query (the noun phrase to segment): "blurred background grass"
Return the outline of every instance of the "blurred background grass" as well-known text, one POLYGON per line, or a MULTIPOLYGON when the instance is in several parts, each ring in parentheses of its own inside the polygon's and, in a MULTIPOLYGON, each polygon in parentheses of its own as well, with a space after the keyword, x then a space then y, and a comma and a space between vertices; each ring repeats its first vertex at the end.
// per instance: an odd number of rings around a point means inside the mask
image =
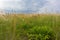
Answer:
POLYGON ((46 26, 51 28, 56 34, 57 39, 55 40, 60 40, 60 14, 12 14, 10 15, 2 15, 2 18, 0 15, 0 40, 28 40, 26 36, 27 31, 31 28, 37 26, 37 27, 41 27, 44 26, 42 27, 46 26))

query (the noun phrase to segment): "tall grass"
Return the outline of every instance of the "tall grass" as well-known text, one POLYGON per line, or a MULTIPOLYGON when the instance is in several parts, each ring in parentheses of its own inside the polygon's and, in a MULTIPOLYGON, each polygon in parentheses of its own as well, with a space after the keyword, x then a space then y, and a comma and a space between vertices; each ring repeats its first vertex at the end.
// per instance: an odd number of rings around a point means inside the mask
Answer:
MULTIPOLYGON (((59 15, 57 14, 35 14, 37 15, 33 14, 13 14, 11 15, 3 15, 3 17, 0 17, 0 40, 28 40, 28 38, 26 34, 30 31, 29 30, 35 27, 36 27, 37 30, 38 28, 39 27, 45 27, 45 26, 50 28, 56 33, 56 37, 57 39, 55 40, 60 40, 60 13, 59 15)), ((33 31, 32 29, 30 32, 33 31)), ((35 29, 34 28, 34 30, 35 30, 35 29)), ((39 28, 39 30, 40 30, 40 29, 39 28)), ((48 32, 49 32, 49 31, 48 30, 48 32)), ((43 40, 44 40, 44 39, 43 38, 43 40)))

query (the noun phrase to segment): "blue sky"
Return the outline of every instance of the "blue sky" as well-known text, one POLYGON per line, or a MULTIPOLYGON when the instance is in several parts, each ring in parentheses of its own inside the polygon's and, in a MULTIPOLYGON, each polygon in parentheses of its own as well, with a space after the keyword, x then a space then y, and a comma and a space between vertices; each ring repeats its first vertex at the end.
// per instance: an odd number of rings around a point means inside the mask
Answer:
POLYGON ((37 12, 60 12, 60 0, 0 0, 0 9, 9 9, 10 10, 11 9, 23 11, 29 10, 37 12))

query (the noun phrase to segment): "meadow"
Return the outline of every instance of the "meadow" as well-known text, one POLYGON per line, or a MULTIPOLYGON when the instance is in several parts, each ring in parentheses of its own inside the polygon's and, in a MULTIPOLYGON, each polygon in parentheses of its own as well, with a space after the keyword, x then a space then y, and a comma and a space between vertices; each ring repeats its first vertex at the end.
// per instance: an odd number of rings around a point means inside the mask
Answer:
POLYGON ((60 40, 60 14, 8 14, 6 15, 0 15, 0 40, 60 40))

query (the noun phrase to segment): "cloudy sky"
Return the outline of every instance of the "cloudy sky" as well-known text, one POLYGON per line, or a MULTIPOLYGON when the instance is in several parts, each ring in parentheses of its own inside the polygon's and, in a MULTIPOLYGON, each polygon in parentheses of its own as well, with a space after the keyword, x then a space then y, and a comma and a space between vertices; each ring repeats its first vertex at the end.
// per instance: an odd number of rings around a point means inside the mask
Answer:
POLYGON ((0 9, 9 9, 10 10, 11 9, 23 11, 29 10, 29 11, 42 12, 60 12, 60 0, 0 0, 0 9))

